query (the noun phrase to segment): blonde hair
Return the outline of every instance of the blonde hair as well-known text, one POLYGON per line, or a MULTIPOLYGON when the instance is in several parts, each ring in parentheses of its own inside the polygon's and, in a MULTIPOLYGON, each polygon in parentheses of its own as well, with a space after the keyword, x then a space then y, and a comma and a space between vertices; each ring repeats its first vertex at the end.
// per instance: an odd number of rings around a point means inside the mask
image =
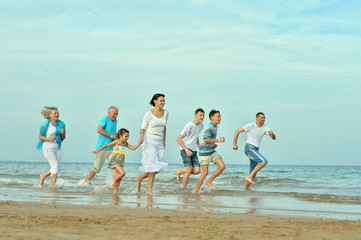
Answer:
POLYGON ((117 107, 115 106, 111 106, 108 108, 108 112, 112 112, 116 110, 117 111, 119 111, 117 107))
POLYGON ((51 118, 49 116, 53 110, 58 110, 58 108, 56 107, 52 107, 44 106, 44 107, 41 112, 41 114, 45 117, 43 118, 47 119, 51 118))

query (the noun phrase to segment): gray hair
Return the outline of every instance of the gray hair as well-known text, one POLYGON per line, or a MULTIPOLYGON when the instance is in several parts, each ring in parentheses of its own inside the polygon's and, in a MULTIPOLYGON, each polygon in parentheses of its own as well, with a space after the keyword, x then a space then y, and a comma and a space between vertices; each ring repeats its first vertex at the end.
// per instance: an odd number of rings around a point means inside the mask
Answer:
POLYGON ((58 110, 58 108, 56 107, 52 107, 44 106, 44 107, 41 112, 41 114, 45 117, 43 118, 47 119, 51 118, 49 116, 53 110, 58 110))
POLYGON ((108 113, 111 112, 116 111, 114 110, 119 111, 119 109, 115 106, 110 106, 108 109, 108 113))

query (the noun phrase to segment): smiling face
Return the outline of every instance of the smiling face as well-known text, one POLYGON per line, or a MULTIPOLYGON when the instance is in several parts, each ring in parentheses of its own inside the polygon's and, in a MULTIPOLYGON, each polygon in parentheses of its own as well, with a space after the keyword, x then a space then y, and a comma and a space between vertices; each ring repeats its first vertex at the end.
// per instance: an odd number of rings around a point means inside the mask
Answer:
POLYGON ((199 113, 195 114, 195 121, 200 123, 201 122, 204 120, 204 116, 205 116, 204 112, 197 112, 199 113))
POLYGON ((214 114, 211 118, 211 122, 215 125, 221 124, 220 123, 221 121, 221 117, 220 113, 218 113, 214 114))
POLYGON ((165 98, 162 96, 158 97, 155 101, 154 99, 154 103, 155 107, 161 108, 162 109, 164 107, 165 103, 165 98))
POLYGON ((108 111, 108 116, 111 121, 115 121, 118 115, 118 110, 114 110, 109 112, 108 111))
POLYGON ((59 114, 58 110, 52 110, 49 116, 52 122, 54 122, 58 120, 59 118, 59 114))
POLYGON ((265 115, 263 114, 259 114, 256 118, 256 123, 258 127, 259 125, 259 127, 263 125, 265 122, 265 115))
POLYGON ((128 141, 129 137, 129 133, 128 132, 124 132, 126 133, 122 133, 124 134, 119 136, 119 140, 124 143, 128 141))

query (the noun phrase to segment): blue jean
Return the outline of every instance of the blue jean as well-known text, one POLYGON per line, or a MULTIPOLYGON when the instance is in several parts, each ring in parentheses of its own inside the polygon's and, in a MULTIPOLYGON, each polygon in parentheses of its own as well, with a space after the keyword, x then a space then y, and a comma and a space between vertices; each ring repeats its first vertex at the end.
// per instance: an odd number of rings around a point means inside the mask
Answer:
POLYGON ((200 167, 199 159, 198 158, 197 151, 194 151, 190 150, 193 154, 190 158, 185 151, 186 150, 180 150, 184 165, 185 166, 197 167, 196 166, 200 167))
MULTIPOLYGON (((245 147, 245 153, 249 159, 250 161, 250 169, 249 173, 251 173, 258 164, 264 163, 268 163, 267 159, 259 153, 259 148, 250 144, 246 144, 245 147)), ((253 176, 256 177, 256 174, 253 176)))

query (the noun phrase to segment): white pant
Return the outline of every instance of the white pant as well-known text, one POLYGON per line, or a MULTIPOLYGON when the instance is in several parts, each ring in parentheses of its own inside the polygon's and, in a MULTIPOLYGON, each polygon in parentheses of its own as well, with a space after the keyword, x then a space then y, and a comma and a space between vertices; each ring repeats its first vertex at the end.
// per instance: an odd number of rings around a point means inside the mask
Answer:
POLYGON ((60 168, 61 157, 62 151, 61 149, 44 149, 43 147, 43 154, 49 163, 51 168, 50 169, 51 175, 56 174, 59 172, 60 168))

